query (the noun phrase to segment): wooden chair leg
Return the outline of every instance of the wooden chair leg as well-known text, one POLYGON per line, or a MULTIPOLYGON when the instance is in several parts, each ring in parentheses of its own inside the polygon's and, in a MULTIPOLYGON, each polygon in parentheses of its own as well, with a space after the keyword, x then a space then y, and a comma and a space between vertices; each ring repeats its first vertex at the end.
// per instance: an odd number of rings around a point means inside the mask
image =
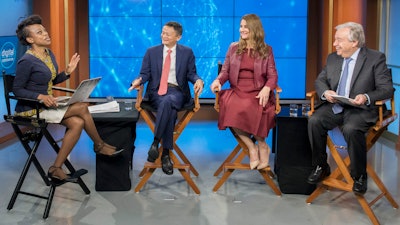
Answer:
POLYGON ((260 170, 258 170, 263 177, 266 182, 271 188, 274 191, 277 196, 281 196, 282 194, 278 187, 276 185, 273 181, 270 175, 272 172, 270 168, 271 167, 267 167, 267 168, 260 170))
MULTIPOLYGON (((190 176, 190 171, 196 176, 200 175, 198 172, 176 143, 177 140, 193 116, 195 111, 188 110, 184 114, 178 121, 174 128, 173 141, 173 147, 176 153, 175 155, 174 151, 170 151, 170 157, 173 164, 173 168, 178 170, 182 176, 188 184, 193 190, 196 194, 200 194, 200 191, 190 176)), ((139 192, 142 188, 147 182, 157 168, 162 168, 160 157, 153 163, 148 163, 147 161, 138 176, 142 178, 135 188, 135 192, 139 192)), ((153 133, 155 129, 155 117, 154 113, 146 109, 139 107, 138 111, 142 117, 153 133)), ((162 143, 159 149, 160 156, 162 152, 162 143)))
MULTIPOLYGON (((313 201, 326 189, 331 187, 339 189, 348 192, 352 192, 353 180, 348 170, 348 166, 350 165, 350 159, 348 156, 343 159, 334 145, 331 139, 328 136, 327 143, 328 147, 334 160, 338 167, 325 179, 321 183, 317 188, 306 200, 307 203, 311 203, 313 201)), ((392 196, 387 189, 370 164, 367 164, 367 172, 368 176, 372 179, 380 190, 382 193, 370 202, 367 201, 363 195, 354 195, 359 203, 363 210, 369 218, 374 225, 378 225, 380 224, 376 216, 371 208, 377 201, 383 197, 385 197, 394 208, 398 208, 399 207, 392 196)))
MULTIPOLYGON (((244 158, 245 158, 246 154, 244 151, 240 151, 237 158, 234 161, 223 163, 223 169, 224 167, 223 173, 221 177, 216 184, 213 189, 213 192, 217 192, 220 187, 225 183, 228 178, 233 172, 236 168, 247 168, 247 166, 246 166, 241 163, 244 158)), ((249 165, 248 168, 250 168, 249 165)))
POLYGON ((400 207, 399 206, 394 199, 383 183, 374 170, 368 163, 367 166, 367 172, 368 176, 372 179, 380 190, 381 190, 382 194, 375 198, 370 204, 371 205, 372 205, 383 196, 386 197, 386 198, 392 206, 392 207, 396 209, 400 207))
MULTIPOLYGON (((190 169, 191 165, 189 164, 185 164, 180 162, 176 155, 175 155, 172 150, 170 153, 170 157, 173 164, 174 169, 178 169, 182 176, 188 184, 193 190, 196 194, 200 194, 200 190, 199 189, 196 185, 193 180, 190 176, 190 169)), ((140 181, 135 188, 135 192, 138 193, 148 181, 149 179, 153 174, 156 169, 162 167, 160 157, 153 163, 147 162, 146 162, 143 169, 141 173, 143 173, 140 181)))
POLYGON ((170 155, 172 161, 174 165, 174 168, 177 168, 190 187, 191 187, 196 194, 200 194, 200 190, 199 189, 190 176, 191 166, 191 164, 185 164, 180 162, 179 160, 173 152, 171 152, 170 155))
MULTIPOLYGON (((217 192, 220 187, 226 182, 229 177, 236 169, 245 170, 250 170, 249 164, 243 164, 242 162, 245 157, 249 155, 248 149, 240 146, 246 146, 241 141, 237 139, 239 143, 221 165, 214 174, 215 177, 221 172, 223 172, 221 178, 218 180, 213 189, 213 192, 217 192)), ((271 167, 267 167, 258 171, 267 183, 275 193, 276 195, 281 196, 281 192, 272 179, 274 175, 270 168, 271 167)))
POLYGON ((190 169, 194 176, 199 176, 199 175, 198 171, 197 171, 189 160, 183 153, 182 151, 176 143, 174 143, 174 150, 182 161, 183 161, 184 164, 188 164, 190 165, 190 169))
MULTIPOLYGON (((328 137, 327 142, 328 147, 330 150, 332 156, 337 165, 341 175, 343 175, 344 179, 352 186, 353 184, 353 180, 348 170, 348 164, 345 163, 339 153, 330 137, 328 137)), ((334 173, 334 177, 337 174, 339 174, 339 171, 334 173)), ((349 158, 348 161, 350 162, 349 158)))
POLYGON ((228 156, 215 172, 214 175, 214 176, 218 176, 223 170, 225 162, 226 163, 232 162, 232 161, 236 156, 241 148, 239 144, 234 148, 234 149, 228 156))
POLYGON ((143 187, 145 185, 149 179, 153 174, 156 168, 146 168, 146 171, 144 167, 145 172, 142 177, 140 181, 135 188, 135 192, 138 193, 143 187))
POLYGON ((225 183, 228 178, 233 172, 236 169, 229 169, 225 170, 221 177, 215 185, 213 189, 213 192, 217 192, 220 187, 225 183))
POLYGON ((311 204, 319 195, 323 193, 326 188, 324 185, 319 185, 309 196, 306 200, 306 203, 311 204))
POLYGON ((377 218, 373 211, 372 210, 369 204, 366 200, 364 196, 355 195, 360 204, 362 208, 369 218, 374 225, 379 225, 380 223, 377 218))
POLYGON ((181 174, 188 184, 196 194, 200 194, 200 190, 199 189, 195 183, 190 176, 189 172, 184 168, 178 168, 178 170, 181 174))

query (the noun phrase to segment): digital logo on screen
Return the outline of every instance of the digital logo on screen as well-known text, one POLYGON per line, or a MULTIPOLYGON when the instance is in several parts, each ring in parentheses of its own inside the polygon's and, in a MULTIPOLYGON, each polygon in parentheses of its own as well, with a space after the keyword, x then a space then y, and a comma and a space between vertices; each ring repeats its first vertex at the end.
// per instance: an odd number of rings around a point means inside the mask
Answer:
POLYGON ((7 69, 11 68, 14 64, 16 60, 16 48, 14 44, 10 42, 5 42, 1 47, 1 66, 6 69, 7 69))

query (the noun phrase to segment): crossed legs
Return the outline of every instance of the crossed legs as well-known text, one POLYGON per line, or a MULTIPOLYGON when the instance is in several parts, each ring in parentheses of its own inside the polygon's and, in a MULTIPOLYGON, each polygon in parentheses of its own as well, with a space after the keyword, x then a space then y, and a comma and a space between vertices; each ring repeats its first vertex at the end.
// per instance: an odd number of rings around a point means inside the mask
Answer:
POLYGON ((175 125, 177 118, 178 109, 182 108, 184 101, 184 96, 180 89, 172 87, 168 87, 167 94, 160 96, 158 95, 154 95, 151 101, 152 107, 157 110, 154 135, 154 140, 148 152, 148 161, 153 162, 159 157, 158 146, 160 141, 162 141, 163 150, 161 155, 162 169, 165 174, 169 175, 173 175, 173 165, 170 158, 169 154, 173 147, 173 136, 175 125))
POLYGON ((62 142, 61 146, 54 163, 50 168, 49 173, 52 177, 61 180, 70 179, 64 172, 61 167, 76 144, 79 139, 83 129, 84 129, 94 143, 95 147, 95 151, 99 154, 110 156, 118 154, 123 150, 118 150, 113 146, 106 144, 101 138, 98 133, 96 128, 92 117, 85 103, 74 103, 76 104, 70 105, 64 116, 63 120, 61 122, 67 129, 62 142))

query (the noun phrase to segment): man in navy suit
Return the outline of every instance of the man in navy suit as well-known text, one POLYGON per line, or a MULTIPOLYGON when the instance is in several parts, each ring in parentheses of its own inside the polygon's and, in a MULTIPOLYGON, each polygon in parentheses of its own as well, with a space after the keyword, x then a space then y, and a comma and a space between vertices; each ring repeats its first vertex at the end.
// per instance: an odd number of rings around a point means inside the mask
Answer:
POLYGON ((320 98, 323 103, 309 119, 308 126, 309 137, 312 149, 312 161, 315 168, 308 178, 308 182, 313 184, 317 183, 330 174, 330 169, 327 163, 326 143, 327 141, 327 131, 339 126, 347 143, 351 163, 350 166, 350 173, 354 180, 353 189, 353 193, 361 195, 367 191, 366 154, 366 133, 371 126, 375 124, 378 118, 378 111, 374 101, 391 98, 394 92, 391 74, 386 65, 386 58, 383 53, 364 47, 365 39, 363 28, 361 25, 353 22, 349 22, 337 26, 333 45, 337 50, 328 56, 326 65, 318 77, 315 83, 316 90, 320 98), (338 94, 343 95, 352 99, 351 102, 358 106, 342 105, 338 104, 332 96, 338 94))
POLYGON ((204 83, 196 73, 195 57, 191 48, 176 43, 181 39, 183 30, 181 24, 174 22, 167 22, 163 27, 161 35, 162 44, 152 47, 147 50, 142 63, 142 67, 138 78, 133 81, 129 90, 137 88, 148 81, 145 97, 149 99, 153 107, 157 110, 154 136, 154 140, 148 152, 148 156, 147 160, 152 163, 159 157, 158 148, 159 143, 162 139, 163 150, 161 158, 163 172, 169 175, 173 174, 173 166, 169 156, 169 152, 173 147, 173 132, 177 117, 177 113, 183 106, 192 100, 188 82, 194 83, 194 91, 201 94, 204 83), (162 73, 167 58, 169 70, 167 72, 168 82, 166 94, 159 92, 162 73))

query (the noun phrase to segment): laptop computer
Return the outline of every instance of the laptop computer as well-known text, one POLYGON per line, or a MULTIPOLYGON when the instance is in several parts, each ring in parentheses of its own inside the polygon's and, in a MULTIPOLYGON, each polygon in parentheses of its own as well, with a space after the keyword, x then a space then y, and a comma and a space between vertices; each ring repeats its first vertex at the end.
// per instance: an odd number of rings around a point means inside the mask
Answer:
POLYGON ((63 96, 57 97, 57 102, 58 106, 66 106, 74 103, 83 101, 89 98, 90 95, 98 83, 100 81, 101 77, 96 77, 98 78, 86 79, 88 80, 83 80, 76 89, 72 96, 63 96))

